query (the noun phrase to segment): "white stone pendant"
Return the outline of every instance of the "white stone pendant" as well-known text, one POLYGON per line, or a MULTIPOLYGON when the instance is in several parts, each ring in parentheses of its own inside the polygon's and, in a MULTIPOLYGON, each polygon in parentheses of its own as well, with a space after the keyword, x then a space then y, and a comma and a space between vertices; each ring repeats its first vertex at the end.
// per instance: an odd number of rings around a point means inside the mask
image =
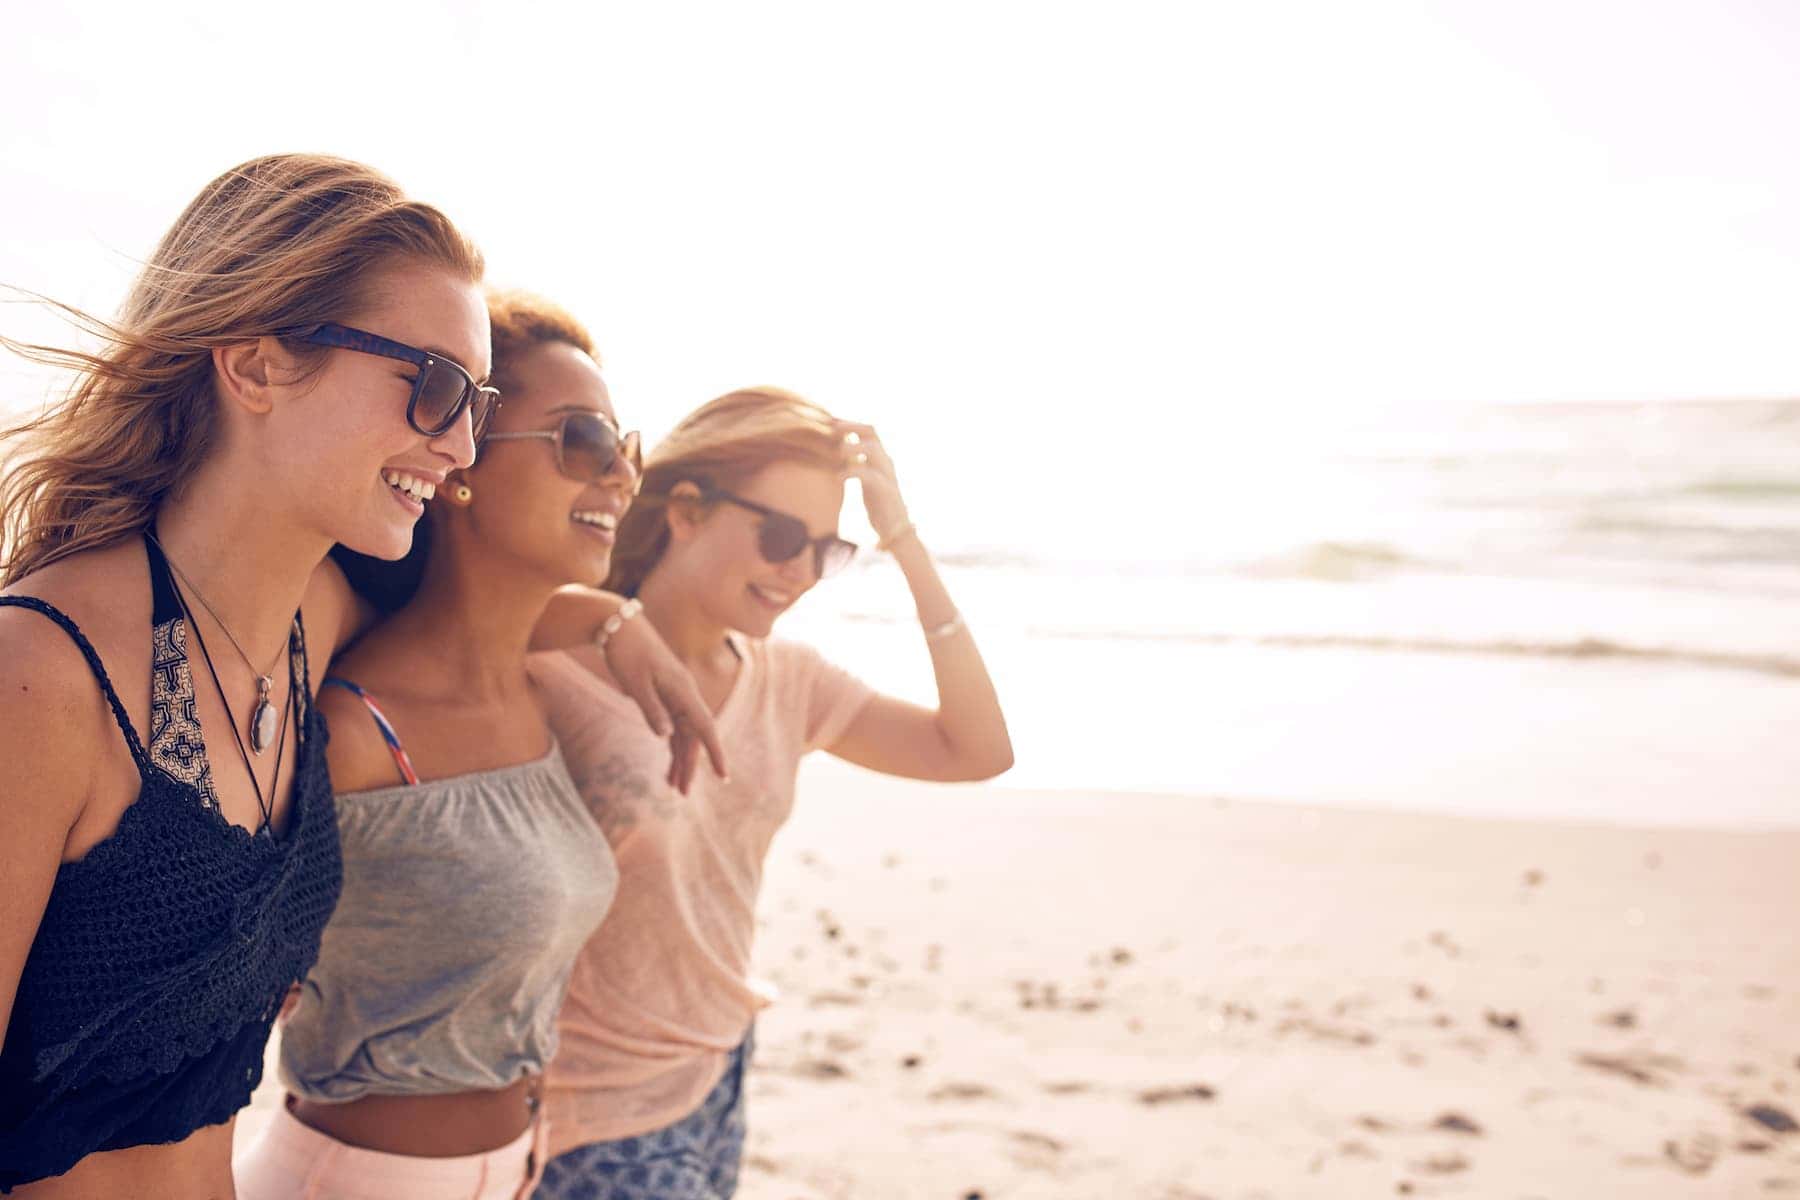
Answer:
POLYGON ((250 726, 250 739, 253 752, 258 755, 264 753, 277 734, 277 712, 270 699, 272 680, 263 676, 259 681, 259 698, 252 714, 250 726))

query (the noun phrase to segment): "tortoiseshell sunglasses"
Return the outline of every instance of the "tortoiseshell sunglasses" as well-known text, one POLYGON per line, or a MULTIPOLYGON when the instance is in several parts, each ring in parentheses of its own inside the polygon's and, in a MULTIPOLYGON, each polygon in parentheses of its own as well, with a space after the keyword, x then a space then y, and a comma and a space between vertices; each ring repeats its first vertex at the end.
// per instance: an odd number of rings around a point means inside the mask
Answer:
POLYGON ((411 428, 425 437, 437 437, 451 429, 466 410, 471 412, 475 440, 479 443, 500 401, 499 390, 478 384, 465 368, 449 359, 369 332, 330 322, 310 328, 283 333, 282 337, 307 344, 355 351, 409 362, 417 367, 405 416, 411 428))

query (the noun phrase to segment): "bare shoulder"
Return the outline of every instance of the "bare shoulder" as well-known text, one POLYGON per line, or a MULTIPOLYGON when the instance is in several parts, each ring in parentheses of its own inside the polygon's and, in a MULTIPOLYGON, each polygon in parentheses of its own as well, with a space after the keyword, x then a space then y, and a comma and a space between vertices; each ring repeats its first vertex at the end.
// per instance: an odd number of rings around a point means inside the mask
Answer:
MULTIPOLYGON (((75 622, 109 665, 113 648, 141 644, 147 639, 151 607, 148 561, 138 541, 129 537, 108 546, 71 555, 30 574, 0 594, 34 597, 55 607, 75 622)), ((29 621, 48 625, 46 618, 34 616, 29 621)))
MULTIPOLYGON (((368 708, 361 698, 344 687, 320 687, 316 706, 331 730, 327 758, 334 789, 342 794, 385 787, 401 782, 395 762, 368 708)), ((332 674, 342 678, 356 680, 352 663, 334 663, 332 674)))
POLYGON ((19 606, 0 606, 0 717, 0 762, 6 763, 5 779, 0 784, 0 827, 17 835, 29 826, 41 839, 56 831, 58 851, 82 815, 95 788, 99 767, 116 751, 121 738, 104 695, 84 654, 72 639, 42 614, 19 606))

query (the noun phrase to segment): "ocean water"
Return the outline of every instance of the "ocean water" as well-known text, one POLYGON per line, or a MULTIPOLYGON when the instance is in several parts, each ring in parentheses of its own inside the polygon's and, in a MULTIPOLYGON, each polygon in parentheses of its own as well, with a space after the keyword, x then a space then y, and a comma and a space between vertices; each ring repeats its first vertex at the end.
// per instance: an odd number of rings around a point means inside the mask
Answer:
MULTIPOLYGON (((1302 440, 1271 431, 1199 454, 1185 471, 1175 456, 1099 491, 1014 478, 985 505, 966 496, 937 509, 908 483, 957 600, 975 625, 1008 707, 1019 761, 1010 779, 1022 785, 1161 792, 1635 824, 1800 826, 1800 400, 1732 402, 1507 406, 1349 426, 1302 440)), ((784 623, 882 687, 929 700, 931 679, 903 581, 891 563, 874 556, 818 590, 784 623)))

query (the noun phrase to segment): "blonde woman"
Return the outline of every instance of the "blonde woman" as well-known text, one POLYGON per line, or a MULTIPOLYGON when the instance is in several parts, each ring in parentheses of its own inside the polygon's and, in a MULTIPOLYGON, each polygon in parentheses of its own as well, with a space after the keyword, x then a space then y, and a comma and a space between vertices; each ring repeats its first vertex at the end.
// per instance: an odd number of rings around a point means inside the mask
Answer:
POLYGON ((533 665, 571 772, 613 846, 621 874, 615 910, 581 952, 561 1019, 562 1045, 548 1078, 552 1160, 537 1195, 552 1200, 722 1200, 735 1190, 744 1133, 743 1079, 754 1016, 763 1003, 749 979, 756 898, 768 845, 792 807, 800 758, 817 749, 884 773, 931 780, 978 780, 1004 772, 1013 759, 1003 713, 982 659, 903 504, 892 462, 872 428, 844 422, 785 390, 756 388, 716 399, 681 422, 646 463, 642 491, 621 527, 608 587, 641 600, 646 615, 693 674, 715 715, 733 768, 729 781, 706 777, 683 797, 659 778, 660 749, 620 719, 623 700, 605 663, 587 651, 536 656, 533 665), (836 531, 847 476, 859 479, 871 523, 902 568, 915 603, 937 683, 938 706, 928 710, 875 692, 804 645, 771 638, 779 617, 855 551, 836 531))
MULTIPOLYGON (((137 279, 116 322, 87 322, 103 344, 92 354, 7 345, 77 372, 69 396, 12 436, 16 452, 0 484, 0 997, 0 1190, 34 1197, 231 1196, 231 1123, 259 1081, 265 1043, 283 995, 311 966, 340 885, 339 848, 315 694, 324 664, 365 618, 326 552, 336 542, 388 559, 404 554, 433 485, 473 460, 475 431, 494 411, 480 253, 446 218, 365 165, 316 155, 279 155, 249 161, 212 181, 174 223, 137 279)), ((637 637, 627 657, 641 697, 660 691, 681 711, 690 702, 679 677, 659 668, 654 638, 637 637)), ((550 645, 592 630, 608 602, 580 600, 550 624, 550 645)))

